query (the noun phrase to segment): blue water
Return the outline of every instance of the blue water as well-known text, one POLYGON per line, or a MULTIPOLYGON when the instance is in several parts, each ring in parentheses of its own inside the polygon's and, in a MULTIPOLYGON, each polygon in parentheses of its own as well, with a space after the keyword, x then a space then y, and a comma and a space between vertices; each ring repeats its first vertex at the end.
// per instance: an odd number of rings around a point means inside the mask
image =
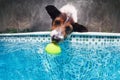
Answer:
POLYGON ((60 45, 62 49, 62 53, 59 55, 51 55, 46 53, 44 49, 48 42, 42 42, 44 43, 36 42, 21 42, 8 42, 0 41, 0 80, 120 80, 120 45, 112 44, 102 44, 104 45, 95 44, 79 43, 75 42, 73 43, 65 41, 61 43, 60 44, 60 45))

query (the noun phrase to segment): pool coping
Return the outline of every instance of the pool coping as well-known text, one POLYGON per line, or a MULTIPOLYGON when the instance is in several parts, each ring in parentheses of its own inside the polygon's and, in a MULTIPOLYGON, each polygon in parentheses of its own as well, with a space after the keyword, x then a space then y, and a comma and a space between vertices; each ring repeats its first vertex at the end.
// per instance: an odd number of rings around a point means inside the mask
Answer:
MULTIPOLYGON (((120 38, 120 33, 113 33, 99 32, 85 32, 81 33, 77 32, 74 32, 70 35, 79 35, 83 36, 81 35, 94 36, 119 36, 120 38)), ((44 31, 42 32, 35 32, 21 33, 6 33, 0 34, 0 36, 16 36, 29 35, 49 35, 50 33, 50 31, 44 31)))
MULTIPOLYGON (((85 43, 86 41, 88 45, 88 43, 93 44, 91 43, 97 44, 97 41, 101 43, 102 45, 107 43, 110 44, 114 44, 115 42, 120 42, 120 33, 107 33, 103 32, 105 33, 99 32, 86 32, 82 33, 74 32, 72 34, 68 36, 65 40, 67 41, 74 42, 85 43)), ((31 41, 36 42, 49 42, 51 41, 50 32, 51 31, 46 31, 42 32, 37 32, 21 33, 10 33, 0 34, 0 41, 13 42, 17 42, 15 41, 21 42, 25 42, 23 41, 28 42, 33 42, 31 41)), ((119 45, 118 43, 116 44, 119 45)))

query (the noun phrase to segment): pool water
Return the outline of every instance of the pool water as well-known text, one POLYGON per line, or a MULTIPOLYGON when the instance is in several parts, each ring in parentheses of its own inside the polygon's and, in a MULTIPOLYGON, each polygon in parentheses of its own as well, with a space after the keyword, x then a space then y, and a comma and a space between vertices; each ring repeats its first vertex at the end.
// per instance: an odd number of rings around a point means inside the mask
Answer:
POLYGON ((117 42, 107 41, 110 43, 104 42, 105 40, 102 42, 96 39, 88 43, 88 41, 87 39, 82 41, 73 41, 70 39, 72 41, 66 40, 65 41, 58 44, 60 45, 62 49, 62 53, 59 55, 51 55, 47 53, 46 53, 45 49, 46 45, 50 42, 48 38, 48 41, 40 41, 40 42, 36 40, 38 37, 33 38, 29 41, 26 41, 22 39, 17 41, 16 40, 15 41, 16 37, 11 37, 5 38, 2 37, 0 41, 0 80, 120 80, 120 46, 119 41, 117 42))

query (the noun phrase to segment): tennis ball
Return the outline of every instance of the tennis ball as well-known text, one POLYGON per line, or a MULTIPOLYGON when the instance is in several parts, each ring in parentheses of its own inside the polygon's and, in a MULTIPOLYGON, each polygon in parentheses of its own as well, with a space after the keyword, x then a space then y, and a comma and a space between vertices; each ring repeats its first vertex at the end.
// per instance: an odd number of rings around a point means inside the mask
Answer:
POLYGON ((46 49, 47 53, 51 54, 56 55, 60 53, 61 53, 61 49, 59 45, 54 43, 50 43, 46 46, 45 51, 46 49))

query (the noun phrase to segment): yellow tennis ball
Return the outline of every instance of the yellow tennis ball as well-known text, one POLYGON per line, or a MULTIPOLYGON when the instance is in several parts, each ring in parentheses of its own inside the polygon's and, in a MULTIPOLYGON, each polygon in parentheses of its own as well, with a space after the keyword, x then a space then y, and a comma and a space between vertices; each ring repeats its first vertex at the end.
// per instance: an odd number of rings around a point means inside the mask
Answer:
POLYGON ((46 46, 45 51, 46 49, 47 53, 56 55, 57 54, 61 53, 61 49, 59 45, 58 44, 50 43, 46 46))

